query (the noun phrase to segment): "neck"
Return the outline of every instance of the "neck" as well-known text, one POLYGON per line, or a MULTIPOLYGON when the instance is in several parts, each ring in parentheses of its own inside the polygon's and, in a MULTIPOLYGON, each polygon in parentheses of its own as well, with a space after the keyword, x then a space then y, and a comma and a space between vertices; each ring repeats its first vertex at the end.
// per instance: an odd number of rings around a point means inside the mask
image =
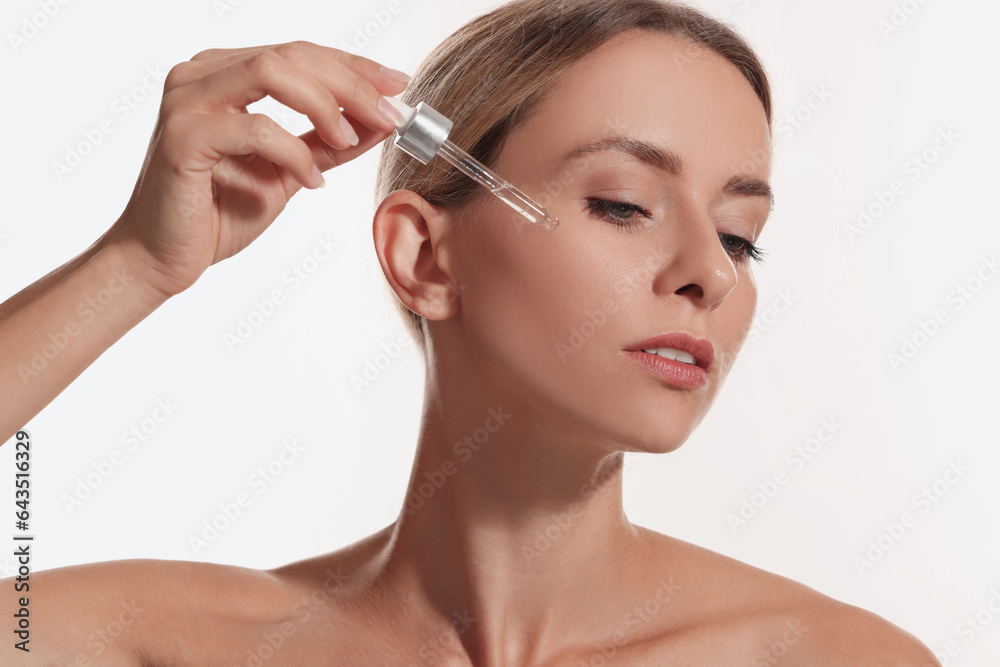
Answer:
POLYGON ((570 424, 555 423, 525 402, 499 392, 471 391, 467 384, 452 390, 429 381, 415 461, 403 506, 378 559, 375 589, 404 594, 422 614, 437 617, 437 627, 451 625, 480 664, 498 664, 527 657, 523 652, 545 652, 556 633, 563 642, 570 627, 584 643, 593 624, 593 601, 614 598, 626 565, 644 545, 643 534, 627 520, 622 507, 623 453, 598 449, 593 440, 570 424))

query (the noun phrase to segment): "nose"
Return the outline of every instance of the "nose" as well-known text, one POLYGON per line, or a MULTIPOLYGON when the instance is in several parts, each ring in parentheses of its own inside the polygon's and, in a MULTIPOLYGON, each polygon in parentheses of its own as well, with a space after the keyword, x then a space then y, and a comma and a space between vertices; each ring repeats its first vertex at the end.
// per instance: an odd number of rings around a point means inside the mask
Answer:
POLYGON ((738 275, 731 257, 724 249, 714 224, 705 210, 698 211, 694 206, 688 206, 683 214, 680 210, 675 224, 667 225, 665 230, 668 259, 660 268, 654 283, 654 291, 660 294, 674 294, 690 300, 696 306, 710 310, 721 304, 737 285, 738 275))

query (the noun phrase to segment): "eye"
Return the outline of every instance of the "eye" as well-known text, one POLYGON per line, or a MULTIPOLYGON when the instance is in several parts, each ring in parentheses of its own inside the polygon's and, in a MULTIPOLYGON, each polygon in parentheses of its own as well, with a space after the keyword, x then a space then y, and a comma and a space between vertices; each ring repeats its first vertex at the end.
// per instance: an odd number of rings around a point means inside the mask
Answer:
POLYGON ((635 214, 640 213, 642 218, 651 219, 652 215, 640 206, 625 202, 613 201, 596 198, 587 198, 587 209, 598 217, 626 231, 642 223, 635 214))
MULTIPOLYGON (((594 198, 587 198, 587 208, 591 213, 625 231, 632 229, 640 225, 643 219, 652 219, 652 214, 641 207, 632 203, 594 198)), ((763 264, 763 258, 767 253, 746 239, 732 234, 720 233, 719 238, 723 246, 736 263, 743 263, 750 260, 763 264)))
POLYGON ((721 233, 718 235, 723 246, 726 250, 737 263, 743 263, 750 259, 754 260, 759 264, 763 264, 763 257, 767 253, 754 245, 749 241, 743 238, 731 234, 721 233))

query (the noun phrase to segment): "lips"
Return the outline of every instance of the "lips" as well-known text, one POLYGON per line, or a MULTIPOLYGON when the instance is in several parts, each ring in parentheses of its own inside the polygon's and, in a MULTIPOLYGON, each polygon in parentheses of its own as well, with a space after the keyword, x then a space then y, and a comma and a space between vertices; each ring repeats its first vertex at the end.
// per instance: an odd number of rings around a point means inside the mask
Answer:
POLYGON ((625 348, 626 351, 640 351, 652 348, 671 348, 687 352, 694 357, 696 366, 707 372, 714 360, 714 349, 710 341, 703 339, 697 339, 684 332, 669 332, 642 341, 625 348))

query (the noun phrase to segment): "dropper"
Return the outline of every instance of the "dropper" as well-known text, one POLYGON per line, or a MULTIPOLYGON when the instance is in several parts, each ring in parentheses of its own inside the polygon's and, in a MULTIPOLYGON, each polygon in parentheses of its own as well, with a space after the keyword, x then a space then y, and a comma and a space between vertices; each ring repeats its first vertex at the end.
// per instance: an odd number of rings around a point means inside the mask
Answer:
POLYGON ((453 122, 422 101, 414 108, 396 98, 386 97, 403 118, 397 125, 395 145, 424 164, 428 163, 435 155, 439 155, 461 171, 483 186, 531 222, 538 224, 550 231, 556 229, 559 221, 536 202, 453 143, 448 138, 453 122))

